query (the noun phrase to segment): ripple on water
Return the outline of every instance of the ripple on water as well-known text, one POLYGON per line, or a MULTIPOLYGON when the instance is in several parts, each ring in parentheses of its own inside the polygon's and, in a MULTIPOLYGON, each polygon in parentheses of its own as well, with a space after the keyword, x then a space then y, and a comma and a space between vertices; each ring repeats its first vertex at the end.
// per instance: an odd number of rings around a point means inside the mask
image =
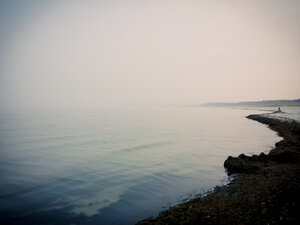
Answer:
POLYGON ((0 134, 2 138, 0 142, 0 219, 1 223, 13 221, 17 224, 41 224, 45 223, 60 224, 131 224, 139 220, 156 214, 165 207, 171 206, 224 182, 226 175, 222 165, 228 155, 238 155, 243 152, 252 154, 264 151, 280 139, 265 126, 244 118, 249 111, 234 109, 217 109, 190 107, 155 107, 136 110, 116 110, 94 114, 80 114, 72 113, 62 116, 57 114, 37 116, 15 115, 0 118, 0 134))

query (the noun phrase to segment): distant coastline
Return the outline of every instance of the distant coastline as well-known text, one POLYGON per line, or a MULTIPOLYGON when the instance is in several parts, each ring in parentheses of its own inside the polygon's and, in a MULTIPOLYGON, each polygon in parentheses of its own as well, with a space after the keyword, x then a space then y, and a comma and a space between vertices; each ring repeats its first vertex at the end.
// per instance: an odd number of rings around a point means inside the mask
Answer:
POLYGON ((296 106, 300 106, 300 99, 295 99, 293 100, 269 100, 257 101, 239 102, 234 103, 218 102, 207 103, 198 105, 199 106, 204 106, 223 107, 274 107, 291 106, 289 107, 296 106))
POLYGON ((300 200, 300 123, 293 121, 284 121, 277 119, 267 117, 263 115, 250 115, 246 118, 254 120, 267 125, 271 129, 277 132, 284 139, 276 143, 276 147, 267 154, 262 153, 259 155, 247 156, 242 154, 237 157, 228 157, 224 164, 228 174, 235 174, 230 183, 224 186, 216 187, 214 191, 203 197, 196 198, 162 212, 155 218, 150 218, 140 222, 137 224, 226 224, 299 224, 300 220, 300 216, 298 211, 300 200))

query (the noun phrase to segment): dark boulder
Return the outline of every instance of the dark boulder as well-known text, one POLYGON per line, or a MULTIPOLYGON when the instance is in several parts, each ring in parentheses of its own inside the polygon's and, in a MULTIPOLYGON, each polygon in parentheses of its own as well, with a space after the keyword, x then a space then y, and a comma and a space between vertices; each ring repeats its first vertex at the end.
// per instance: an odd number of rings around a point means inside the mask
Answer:
POLYGON ((255 164, 255 158, 249 157, 243 154, 242 154, 237 157, 235 157, 229 156, 226 161, 225 159, 224 166, 225 168, 229 174, 236 173, 253 173, 260 167, 255 164))

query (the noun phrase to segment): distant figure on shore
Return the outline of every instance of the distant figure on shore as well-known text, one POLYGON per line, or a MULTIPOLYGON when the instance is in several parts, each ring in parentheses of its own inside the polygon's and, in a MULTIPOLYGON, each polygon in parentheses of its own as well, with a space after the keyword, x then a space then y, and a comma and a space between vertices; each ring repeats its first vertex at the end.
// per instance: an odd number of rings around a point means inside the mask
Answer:
POLYGON ((278 113, 282 112, 279 106, 278 109, 279 110, 272 112, 274 113, 278 113))

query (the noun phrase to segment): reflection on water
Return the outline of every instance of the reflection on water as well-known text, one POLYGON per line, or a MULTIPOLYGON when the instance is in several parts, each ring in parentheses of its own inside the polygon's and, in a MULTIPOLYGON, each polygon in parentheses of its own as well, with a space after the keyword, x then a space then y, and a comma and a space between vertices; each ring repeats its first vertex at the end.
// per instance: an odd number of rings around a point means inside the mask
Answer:
POLYGON ((250 111, 232 109, 189 107, 147 107, 118 110, 107 110, 85 113, 53 113, 2 115, 0 119, 0 222, 9 222, 15 224, 41 224, 48 222, 55 224, 130 224, 155 214, 163 209, 211 188, 221 183, 226 177, 222 162, 230 155, 238 155, 242 152, 252 154, 271 149, 280 138, 265 126, 256 122, 244 118, 250 111))

